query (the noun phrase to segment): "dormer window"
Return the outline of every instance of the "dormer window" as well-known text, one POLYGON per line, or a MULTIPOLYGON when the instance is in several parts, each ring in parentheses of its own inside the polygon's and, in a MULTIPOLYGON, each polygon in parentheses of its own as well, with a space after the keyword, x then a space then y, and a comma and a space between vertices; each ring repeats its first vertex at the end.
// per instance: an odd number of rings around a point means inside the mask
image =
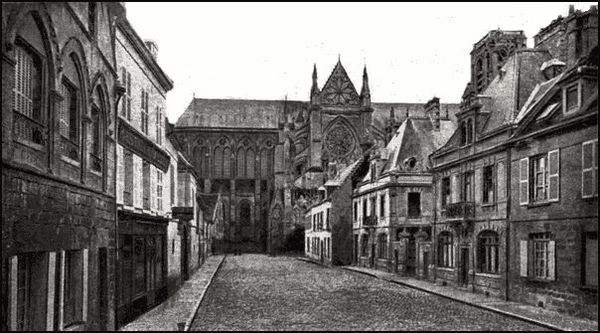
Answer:
POLYGON ((462 121, 460 126, 461 136, 461 146, 463 146, 471 144, 474 140, 474 129, 473 120, 470 118, 462 121))
POLYGON ((413 169, 416 165, 416 161, 417 162, 415 157, 410 157, 412 158, 409 158, 407 162, 407 167, 408 165, 409 169, 413 169))
POLYGON ((377 170, 376 163, 372 163, 371 166, 371 181, 375 181, 377 174, 377 170))
POLYGON ((580 107, 581 101, 580 90, 580 86, 578 82, 568 86, 563 89, 563 112, 566 114, 576 111, 580 107))

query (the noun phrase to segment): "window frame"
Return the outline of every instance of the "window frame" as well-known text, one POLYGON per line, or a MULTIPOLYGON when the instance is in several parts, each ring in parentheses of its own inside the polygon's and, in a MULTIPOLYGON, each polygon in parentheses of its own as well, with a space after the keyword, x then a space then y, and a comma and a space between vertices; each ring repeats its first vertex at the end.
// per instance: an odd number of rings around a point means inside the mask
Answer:
POLYGON ((438 236, 438 256, 437 261, 438 267, 445 268, 452 268, 455 266, 454 257, 454 236, 451 232, 447 231, 442 231, 438 236))
POLYGON ((34 101, 32 98, 32 115, 30 116, 16 109, 15 104, 15 98, 14 96, 17 84, 16 85, 17 75, 16 70, 18 60, 15 58, 15 69, 13 85, 11 92, 13 94, 12 98, 11 108, 13 112, 17 112, 28 119, 40 125, 45 127, 47 122, 47 115, 42 111, 46 109, 46 91, 48 90, 47 83, 47 68, 46 57, 42 54, 25 39, 18 34, 15 39, 15 57, 16 58, 16 49, 21 48, 26 53, 28 53, 33 56, 33 63, 38 62, 40 73, 39 83, 40 87, 39 96, 39 116, 36 120, 34 109, 34 101))
POLYGON ((446 176, 448 177, 443 177, 441 180, 440 190, 441 194, 441 209, 443 212, 450 203, 451 205, 451 181, 450 176, 446 176))
POLYGON ((410 218, 419 218, 422 216, 421 203, 421 192, 408 192, 407 195, 407 217, 410 218), (411 197, 415 197, 415 195, 418 195, 418 205, 411 205, 411 197), (410 207, 416 207, 418 214, 416 215, 410 213, 414 210, 410 207))
POLYGON ((580 109, 582 101, 582 95, 581 83, 578 79, 578 81, 574 82, 563 87, 562 95, 563 101, 563 114, 570 115, 574 113, 580 109), (574 107, 569 108, 568 105, 569 90, 573 88, 574 86, 576 90, 576 96, 577 100, 574 107))
POLYGON ((500 245, 498 233, 492 230, 485 230, 480 232, 477 239, 477 266, 478 272, 486 274, 499 274, 499 261, 500 257, 499 253, 500 245))
POLYGON ((586 199, 591 198, 598 197, 598 191, 597 187, 598 179, 598 155, 598 138, 593 140, 589 140, 582 143, 581 154, 581 195, 582 199, 586 199), (587 182, 586 183, 585 176, 586 172, 590 172, 592 175, 592 191, 589 195, 584 192, 584 186, 587 182), (592 149, 592 165, 586 169, 585 160, 585 146, 591 145, 592 149))
POLYGON ((487 165, 482 168, 482 204, 492 204, 496 202, 496 184, 497 178, 495 175, 496 168, 495 164, 490 164, 492 165, 487 165))

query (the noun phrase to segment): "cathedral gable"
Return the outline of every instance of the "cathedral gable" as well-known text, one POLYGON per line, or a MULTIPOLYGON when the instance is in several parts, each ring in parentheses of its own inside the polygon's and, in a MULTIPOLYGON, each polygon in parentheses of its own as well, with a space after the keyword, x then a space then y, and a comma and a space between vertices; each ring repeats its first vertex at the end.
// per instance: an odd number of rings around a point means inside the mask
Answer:
POLYGON ((320 100, 322 105, 330 105, 334 106, 339 105, 343 105, 360 106, 360 98, 355 88, 339 60, 320 93, 320 100))

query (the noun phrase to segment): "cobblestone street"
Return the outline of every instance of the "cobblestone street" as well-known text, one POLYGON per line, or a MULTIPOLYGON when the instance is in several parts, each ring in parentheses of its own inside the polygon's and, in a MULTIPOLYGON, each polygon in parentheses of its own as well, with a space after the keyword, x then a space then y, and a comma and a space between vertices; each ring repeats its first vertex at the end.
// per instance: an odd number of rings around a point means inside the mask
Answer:
POLYGON ((423 292, 376 279, 371 277, 338 269, 332 269, 286 257, 274 257, 246 254, 242 256, 228 256, 215 277, 191 325, 191 330, 540 330, 540 327, 423 292))

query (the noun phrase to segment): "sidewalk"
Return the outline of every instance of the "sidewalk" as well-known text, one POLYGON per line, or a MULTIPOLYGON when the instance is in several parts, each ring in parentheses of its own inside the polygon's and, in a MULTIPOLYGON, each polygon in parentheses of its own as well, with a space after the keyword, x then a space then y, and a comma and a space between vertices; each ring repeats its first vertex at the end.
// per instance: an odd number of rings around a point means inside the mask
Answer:
POLYGON ((121 328, 120 331, 139 331, 143 330, 162 331, 178 331, 178 323, 185 323, 185 330, 188 330, 207 289, 210 285, 215 274, 224 260, 225 255, 213 255, 208 258, 202 267, 199 268, 180 288, 176 293, 171 296, 161 304, 149 311, 145 313, 130 323, 121 328))
POLYGON ((369 275, 386 281, 406 286, 447 298, 477 307, 485 309, 498 313, 513 317, 551 329, 569 331, 573 330, 598 331, 598 322, 586 319, 578 318, 536 307, 520 303, 507 301, 497 298, 460 290, 450 286, 440 286, 433 283, 395 274, 362 267, 348 266, 342 266, 343 269, 369 275))

